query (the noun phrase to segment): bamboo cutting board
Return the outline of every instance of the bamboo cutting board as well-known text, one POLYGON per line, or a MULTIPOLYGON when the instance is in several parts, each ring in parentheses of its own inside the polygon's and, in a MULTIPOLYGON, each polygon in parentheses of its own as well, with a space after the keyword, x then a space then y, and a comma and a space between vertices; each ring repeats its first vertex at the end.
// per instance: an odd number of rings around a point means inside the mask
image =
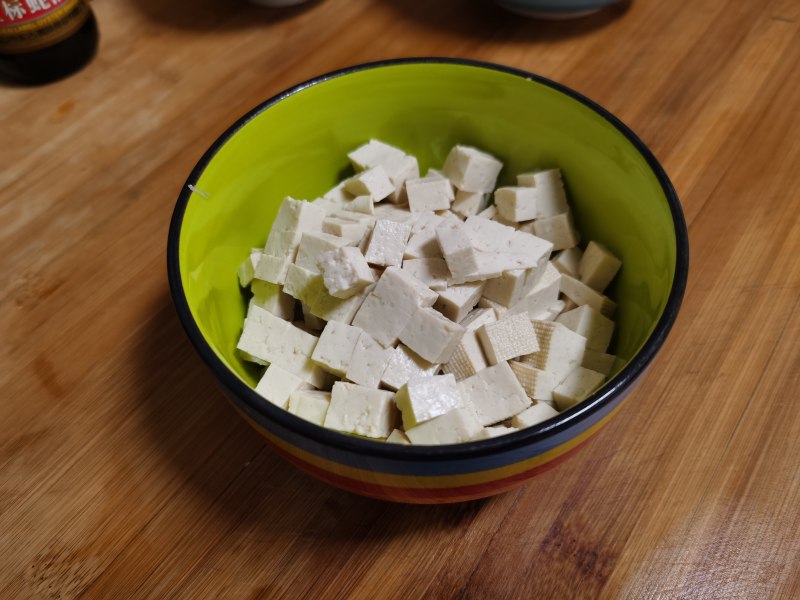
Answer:
POLYGON ((93 2, 102 32, 100 54, 88 68, 70 79, 39 89, 0 87, 0 598, 88 599, 99 598, 800 598, 800 187, 800 5, 794 0, 698 0, 688 3, 641 0, 578 21, 553 23, 522 19, 479 1, 328 0, 281 12, 229 0, 93 2), (166 286, 164 249, 169 218, 180 186, 202 152, 236 118, 272 94, 322 72, 370 60, 419 55, 460 56, 508 64, 558 80, 595 99, 631 126, 660 158, 679 192, 689 225, 692 265, 686 298, 677 325, 646 378, 617 416, 582 453, 517 490, 485 501, 438 507, 392 505, 353 496, 316 482, 280 460, 230 409, 178 325, 166 286))

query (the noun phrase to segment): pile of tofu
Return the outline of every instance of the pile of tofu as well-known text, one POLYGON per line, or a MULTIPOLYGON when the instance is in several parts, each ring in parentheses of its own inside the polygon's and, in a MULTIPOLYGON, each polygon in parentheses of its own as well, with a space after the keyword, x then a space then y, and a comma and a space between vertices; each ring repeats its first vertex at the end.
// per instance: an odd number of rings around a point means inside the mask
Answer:
POLYGON ((540 170, 517 175, 517 186, 495 188, 503 163, 479 149, 458 145, 451 150, 441 170, 431 169, 421 178, 417 159, 397 148, 373 139, 348 155, 356 173, 315 201, 283 200, 264 248, 253 249, 238 271, 240 285, 253 293, 237 348, 243 358, 267 367, 254 390, 267 401, 315 424, 342 432, 388 442, 423 445, 451 444, 496 437, 538 424, 579 403, 600 387, 615 366, 615 356, 607 352, 614 330, 615 303, 603 293, 621 267, 621 261, 602 245, 591 241, 581 249, 559 169, 540 170))

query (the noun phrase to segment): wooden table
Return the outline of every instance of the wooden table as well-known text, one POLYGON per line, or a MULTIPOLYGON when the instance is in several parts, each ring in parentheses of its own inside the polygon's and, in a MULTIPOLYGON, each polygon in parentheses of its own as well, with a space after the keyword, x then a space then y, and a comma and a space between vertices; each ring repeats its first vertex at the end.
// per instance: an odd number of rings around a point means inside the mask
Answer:
POLYGON ((574 598, 800 598, 800 87, 800 4, 795 0, 698 0, 683 3, 643 0, 578 21, 549 23, 517 18, 479 1, 326 0, 297 10, 261 9, 235 1, 96 0, 102 40, 98 59, 76 76, 45 88, 0 88, 0 587, 4 598, 574 598), (167 289, 164 263, 167 226, 179 188, 200 154, 231 121, 262 100, 294 83, 335 68, 376 59, 416 55, 462 56, 504 63, 556 79, 592 97, 627 122, 660 158, 680 194, 691 233, 691 276, 681 316, 658 360, 618 416, 581 454, 516 491, 485 501, 438 507, 392 505, 350 495, 312 480, 277 457, 231 410, 180 329, 167 289))

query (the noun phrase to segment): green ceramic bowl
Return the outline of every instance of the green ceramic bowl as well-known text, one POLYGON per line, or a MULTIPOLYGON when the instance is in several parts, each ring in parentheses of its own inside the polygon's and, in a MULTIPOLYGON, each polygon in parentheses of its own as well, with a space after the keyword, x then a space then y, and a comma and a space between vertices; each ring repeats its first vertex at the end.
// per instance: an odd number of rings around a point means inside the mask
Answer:
POLYGON ((285 91, 242 117, 211 146, 189 177, 175 208, 168 239, 168 267, 171 290, 183 327, 236 409, 285 457, 308 472, 339 487, 374 497, 413 502, 457 501, 494 494, 510 488, 569 456, 606 422, 652 361, 676 318, 685 287, 688 265, 687 233, 679 202, 665 173, 648 149, 625 125, 596 104, 564 86, 526 72, 473 61, 441 59, 407 59, 364 65, 328 74, 285 91), (252 389, 259 370, 239 358, 235 349, 248 302, 237 283, 236 269, 252 247, 263 246, 279 204, 286 195, 311 199, 319 196, 348 173, 347 152, 371 138, 378 138, 418 156, 421 169, 441 166, 450 147, 463 143, 487 150, 505 162, 500 184, 512 183, 514 174, 538 167, 561 167, 582 236, 603 243, 623 260, 623 268, 609 293, 618 304, 615 351, 622 359, 613 378, 586 401, 543 424, 492 440, 437 447, 400 446, 353 437, 310 424, 264 401, 252 389))

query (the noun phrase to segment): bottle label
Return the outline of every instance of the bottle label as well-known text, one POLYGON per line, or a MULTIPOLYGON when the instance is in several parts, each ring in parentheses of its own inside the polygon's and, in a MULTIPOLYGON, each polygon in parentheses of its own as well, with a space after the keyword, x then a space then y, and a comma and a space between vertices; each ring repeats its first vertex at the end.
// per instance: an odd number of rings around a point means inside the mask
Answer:
POLYGON ((90 9, 84 0, 0 0, 0 53, 11 54, 30 52, 51 46, 69 37, 85 23, 90 14, 90 9))

